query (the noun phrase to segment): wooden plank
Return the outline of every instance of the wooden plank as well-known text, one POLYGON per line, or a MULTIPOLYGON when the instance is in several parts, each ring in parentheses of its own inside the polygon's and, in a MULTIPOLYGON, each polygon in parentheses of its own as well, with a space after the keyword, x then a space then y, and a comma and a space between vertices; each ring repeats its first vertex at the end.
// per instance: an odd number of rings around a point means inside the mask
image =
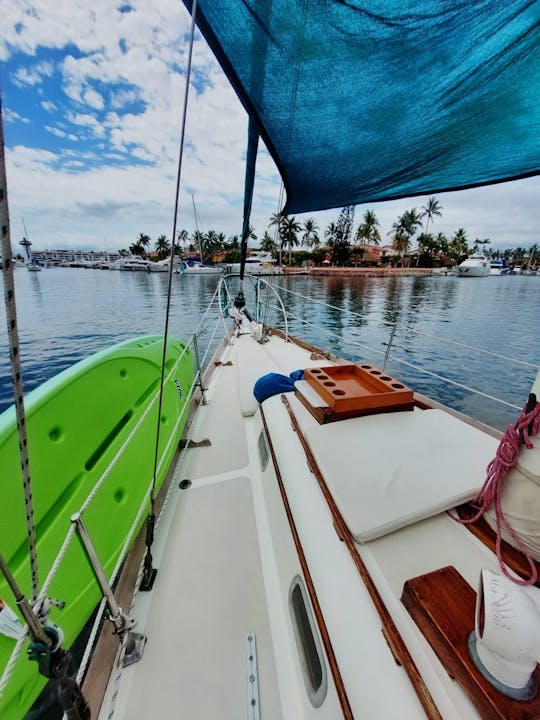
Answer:
MULTIPOLYGON (((474 628, 476 593, 453 567, 447 567, 406 581, 401 600, 432 647, 450 676, 458 681, 474 704, 483 720, 537 720, 540 716, 540 695, 529 701, 515 701, 505 696, 488 682, 475 666, 470 656, 467 643, 469 634, 474 628)), ((540 682, 540 668, 536 666, 536 677, 540 682)))
POLYGON ((428 718, 432 720, 442 720, 440 713, 410 653, 369 572, 357 548, 354 540, 336 504, 305 436, 286 396, 281 394, 281 399, 287 410, 294 429, 306 455, 307 462, 319 485, 331 512, 336 531, 347 547, 383 625, 383 632, 395 660, 402 666, 408 675, 412 686, 428 718))
POLYGON ((311 602, 332 676, 343 714, 344 720, 354 720, 353 714, 328 631, 316 592, 315 587, 296 527, 280 471, 278 462, 268 429, 262 406, 260 410, 264 428, 281 496, 291 532, 293 538, 311 602))
POLYGON ((413 409, 414 403, 392 406, 388 406, 381 408, 374 408, 344 411, 337 411, 328 406, 314 407, 304 395, 296 388, 295 395, 299 400, 320 424, 323 424, 356 417, 383 413, 394 412, 408 411, 413 409))

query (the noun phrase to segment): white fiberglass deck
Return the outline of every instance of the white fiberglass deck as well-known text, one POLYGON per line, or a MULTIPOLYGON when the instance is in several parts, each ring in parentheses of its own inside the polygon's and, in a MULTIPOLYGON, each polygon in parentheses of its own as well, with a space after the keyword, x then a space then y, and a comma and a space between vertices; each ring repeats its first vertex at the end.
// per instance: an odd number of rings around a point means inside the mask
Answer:
MULTIPOLYGON (((257 377, 271 370, 287 374, 299 368, 330 363, 311 358, 311 353, 275 337, 262 346, 242 334, 221 359, 232 364, 219 366, 208 393, 209 404, 201 408, 192 433, 193 441, 210 440, 210 445, 189 450, 185 464, 176 469, 173 496, 156 539, 154 557, 159 573, 153 592, 137 594, 133 612, 148 640, 143 661, 122 672, 114 717, 136 719, 175 717, 206 720, 248 718, 245 644, 248 633, 255 633, 257 640, 261 719, 305 719, 336 720, 342 716, 331 672, 323 705, 315 708, 306 695, 301 661, 294 640, 288 597, 291 584, 302 573, 271 458, 265 470, 258 451, 263 425, 257 404, 252 402, 252 388, 257 377), (188 478, 193 484, 189 490, 176 490, 179 481, 188 478)), ((344 543, 337 536, 332 516, 311 469, 279 395, 262 404, 280 475, 354 718, 417 720, 425 715, 404 669, 396 664, 381 631, 381 621, 344 543)), ((498 568, 493 554, 464 528, 435 508, 432 516, 357 546, 444 720, 479 717, 465 694, 449 677, 399 600, 406 579, 452 564, 474 588, 482 567, 498 568)), ((288 398, 304 435, 309 438, 321 466, 331 473, 333 452, 348 459, 352 475, 370 474, 357 452, 358 422, 351 420, 321 426, 291 392, 288 398), (334 449, 331 440, 340 427, 345 439, 334 449)), ((424 447, 424 461, 436 478, 438 460, 424 447)), ((107 718, 115 686, 112 682, 100 718, 107 718)), ((381 452, 392 452, 387 436, 382 438, 381 452)), ((494 441, 481 438, 487 452, 494 441)), ((322 662, 329 662, 325 649, 322 662)))

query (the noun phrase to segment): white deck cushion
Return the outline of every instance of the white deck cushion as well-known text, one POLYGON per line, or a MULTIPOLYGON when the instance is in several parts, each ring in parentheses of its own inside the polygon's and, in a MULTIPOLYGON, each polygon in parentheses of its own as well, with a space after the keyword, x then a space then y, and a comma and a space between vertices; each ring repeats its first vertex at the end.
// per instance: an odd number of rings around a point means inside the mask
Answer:
POLYGON ((440 410, 416 410, 412 412, 387 413, 362 417, 306 428, 306 435, 314 455, 337 505, 354 538, 359 542, 366 542, 474 498, 485 478, 485 468, 495 455, 498 440, 440 410))
POLYGON ((277 373, 284 372, 269 357, 263 347, 253 342, 249 336, 244 337, 239 337, 237 341, 237 360, 238 382, 241 409, 243 417, 248 417, 254 415, 258 407, 258 403, 253 394, 253 389, 257 380, 264 375, 272 372, 277 373))

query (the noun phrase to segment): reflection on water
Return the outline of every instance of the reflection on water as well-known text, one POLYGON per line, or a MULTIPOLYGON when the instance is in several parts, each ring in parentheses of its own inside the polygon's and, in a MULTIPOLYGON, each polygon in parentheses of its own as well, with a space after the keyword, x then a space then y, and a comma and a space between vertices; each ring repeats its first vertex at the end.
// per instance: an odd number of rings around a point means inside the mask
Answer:
MULTIPOLYGON (((283 299, 290 316, 290 332, 354 361, 365 360, 381 366, 394 325, 396 329, 387 370, 426 394, 501 428, 514 419, 516 411, 484 398, 473 397, 467 390, 418 372, 404 362, 521 406, 535 375, 533 368, 517 365, 446 342, 450 340, 539 364, 538 321, 540 305, 540 277, 457 278, 453 277, 377 278, 314 278, 299 276, 274 278, 274 283, 283 289, 283 299)), ((27 392, 80 359, 111 344, 141 334, 163 334, 168 275, 55 268, 32 274, 21 268, 15 271, 18 319, 25 388, 27 392)), ((199 277, 174 275, 169 334, 185 339, 193 332, 216 287, 216 276, 199 277)), ((5 321, 0 343, 0 411, 12 403, 5 321)), ((277 323, 278 313, 271 308, 268 320, 277 323)))

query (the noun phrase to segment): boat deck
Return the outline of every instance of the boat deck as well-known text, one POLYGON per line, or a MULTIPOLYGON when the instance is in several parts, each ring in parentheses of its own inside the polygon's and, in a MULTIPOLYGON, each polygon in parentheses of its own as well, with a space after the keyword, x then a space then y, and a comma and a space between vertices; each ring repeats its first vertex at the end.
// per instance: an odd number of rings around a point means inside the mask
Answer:
MULTIPOLYGON (((110 718, 111 701, 121 717, 255 718, 248 706, 247 635, 256 634, 261 718, 396 718, 415 720, 427 716, 403 667, 397 665, 381 630, 381 621, 348 550, 336 532, 334 519, 296 433, 291 433, 289 413, 279 396, 266 400, 261 411, 251 395, 256 377, 273 370, 287 374, 301 367, 328 365, 329 361, 276 337, 262 347, 243 334, 225 352, 207 391, 208 404, 201 407, 190 435, 196 443, 208 439, 210 444, 189 449, 185 461, 176 468, 173 491, 154 545, 154 565, 160 569, 152 593, 137 593, 132 613, 148 640, 142 661, 122 671, 118 682, 111 682, 99 717, 110 718), (324 648, 321 654, 327 675, 324 702, 318 708, 306 692, 305 665, 297 650, 289 600, 291 581, 305 575, 312 605, 319 605, 322 618, 315 613, 324 648), (264 421, 270 444, 266 466, 260 453, 264 421), (179 482, 189 479, 191 488, 177 491, 179 482)), ((453 682, 401 602, 404 581, 452 564, 475 590, 481 567, 499 568, 493 553, 465 528, 440 511, 356 546, 442 717, 459 719, 480 717, 464 691, 453 682)), ((338 425, 349 441, 348 460, 351 474, 370 474, 355 451, 359 429, 354 419, 321 426, 291 392, 288 399, 302 433, 316 441, 318 454, 332 453, 332 442, 326 443, 338 425)), ((437 472, 436 459, 424 448, 425 464, 437 472)), ((493 438, 484 439, 484 454, 497 444, 493 438)), ((440 410, 414 410, 437 417, 440 410)))

